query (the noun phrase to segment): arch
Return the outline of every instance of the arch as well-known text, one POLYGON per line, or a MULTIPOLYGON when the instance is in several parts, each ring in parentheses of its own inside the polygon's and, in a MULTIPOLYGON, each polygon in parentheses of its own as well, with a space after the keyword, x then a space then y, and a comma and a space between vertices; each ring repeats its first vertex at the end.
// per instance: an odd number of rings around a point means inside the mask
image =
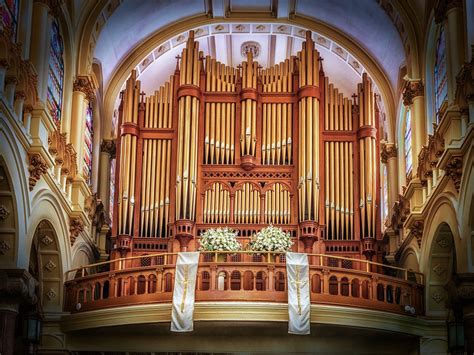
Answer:
POLYGON ((339 285, 338 280, 336 276, 331 276, 329 279, 329 294, 332 295, 338 295, 339 293, 339 285))
MULTIPOLYGON (((114 68, 106 85, 105 90, 105 96, 104 108, 105 117, 112 117, 116 100, 124 82, 128 77, 131 71, 152 51, 167 40, 181 33, 203 25, 207 25, 219 22, 235 22, 235 19, 210 19, 204 15, 200 15, 192 18, 176 20, 173 24, 163 28, 158 29, 146 39, 129 51, 129 54, 124 58, 119 66, 114 68)), ((333 40, 345 48, 362 64, 379 88, 383 103, 388 117, 390 142, 393 138, 395 106, 394 99, 394 90, 387 75, 378 63, 354 40, 347 35, 335 29, 316 19, 297 16, 289 20, 279 19, 282 23, 299 26, 316 32, 333 40)), ((108 131, 111 123, 108 118, 104 123, 109 126, 104 128, 108 131)))
MULTIPOLYGON (((40 222, 44 220, 51 224, 56 234, 59 251, 61 256, 62 270, 65 271, 71 269, 72 254, 70 245, 68 217, 65 214, 65 212, 57 198, 51 190, 47 189, 46 183, 40 180, 35 188, 36 193, 32 199, 31 204, 32 212, 29 217, 26 237, 24 243, 24 250, 27 252, 22 256, 26 259, 18 262, 24 262, 28 266, 27 256, 29 256, 32 243, 36 229, 40 222)), ((73 275, 69 274, 68 277, 71 279, 73 275)))
MULTIPOLYGON (((53 225, 47 220, 42 220, 36 227, 30 250, 29 265, 29 271, 38 282, 38 288, 37 292, 43 308, 45 311, 56 312, 61 312, 63 304, 63 265, 61 261, 62 257, 59 241, 53 225)), ((92 300, 92 286, 86 296, 92 300)))
POLYGON ((16 200, 10 175, 6 165, 1 156, 0 158, 0 197, 1 201, 0 208, 0 265, 14 267, 17 259, 17 251, 15 247, 17 245, 18 237, 18 220, 16 200))
POLYGON ((210 275, 208 271, 203 271, 201 274, 201 283, 200 290, 204 291, 208 291, 210 288, 210 275))
POLYGON ((15 235, 8 238, 0 238, 8 244, 5 248, 5 254, 0 259, 0 265, 3 267, 12 267, 27 268, 28 264, 28 255, 23 251, 27 250, 28 242, 25 237, 27 233, 27 220, 31 210, 30 206, 27 165, 23 162, 27 160, 22 147, 7 119, 0 119, 0 164, 4 169, 6 177, 11 185, 8 189, 11 191, 12 202, 15 206, 14 210, 10 210, 11 217, 15 214, 16 221, 15 224, 15 235))
POLYGON ((430 254, 427 272, 426 293, 425 292, 426 306, 426 311, 427 315, 444 315, 446 311, 446 302, 448 298, 448 294, 445 287, 450 280, 452 276, 456 271, 456 256, 454 246, 454 241, 453 234, 449 225, 445 222, 441 222, 438 226, 430 246, 430 254))
POLYGON ((242 282, 241 273, 238 271, 234 271, 231 273, 230 282, 230 289, 233 290, 241 290, 242 286, 242 282))
POLYGON ((256 273, 256 290, 259 291, 265 291, 267 288, 266 284, 267 280, 267 276, 265 272, 264 271, 260 271, 256 273))

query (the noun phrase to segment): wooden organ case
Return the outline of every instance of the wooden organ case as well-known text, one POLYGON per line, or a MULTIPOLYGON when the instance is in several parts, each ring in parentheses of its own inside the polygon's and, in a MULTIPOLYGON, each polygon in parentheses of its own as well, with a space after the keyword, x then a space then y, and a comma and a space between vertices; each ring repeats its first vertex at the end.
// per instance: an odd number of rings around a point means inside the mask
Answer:
POLYGON ((324 74, 322 62, 309 31, 298 55, 270 68, 262 69, 248 51, 247 60, 236 68, 222 64, 199 51, 199 44, 191 31, 186 46, 169 81, 147 98, 141 89, 134 70, 126 83, 119 109, 120 136, 117 141, 116 187, 112 239, 114 247, 111 258, 157 253, 196 250, 200 233, 208 228, 228 226, 238 231, 244 246, 254 232, 271 223, 289 231, 295 240, 294 250, 381 261, 383 250, 380 227, 379 113, 371 79, 365 73, 352 98, 344 97, 324 74))

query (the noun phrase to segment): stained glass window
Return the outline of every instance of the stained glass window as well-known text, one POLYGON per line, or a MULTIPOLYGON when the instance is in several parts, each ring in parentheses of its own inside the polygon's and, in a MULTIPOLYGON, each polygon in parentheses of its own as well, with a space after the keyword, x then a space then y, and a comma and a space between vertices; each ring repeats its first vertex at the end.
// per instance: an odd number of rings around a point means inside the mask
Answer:
POLYGON ((61 119, 64 70, 63 53, 63 43, 60 35, 58 22, 53 21, 51 29, 50 56, 49 54, 48 89, 47 97, 48 107, 53 118, 56 123, 59 123, 61 119))
POLYGON ((12 38, 15 42, 16 36, 18 23, 19 5, 19 0, 0 0, 0 14, 3 28, 7 28, 11 29, 12 33, 12 38))
POLYGON ((115 175, 116 163, 116 159, 111 159, 110 164, 110 186, 109 207, 109 213, 111 222, 113 223, 113 212, 114 206, 115 186, 115 175))
POLYGON ((438 123, 441 118, 440 115, 440 111, 444 103, 447 99, 447 76, 446 53, 446 46, 445 33, 442 26, 441 27, 437 42, 435 56, 434 76, 435 92, 435 106, 437 119, 438 123))
POLYGON ((411 112, 412 111, 408 110, 406 111, 405 124, 404 144, 405 154, 406 173, 408 176, 412 169, 412 147, 411 126, 411 112))
POLYGON ((92 171, 92 151, 93 143, 92 145, 93 137, 93 111, 91 106, 89 105, 86 110, 85 125, 85 131, 84 154, 84 176, 89 185, 91 183, 92 171))

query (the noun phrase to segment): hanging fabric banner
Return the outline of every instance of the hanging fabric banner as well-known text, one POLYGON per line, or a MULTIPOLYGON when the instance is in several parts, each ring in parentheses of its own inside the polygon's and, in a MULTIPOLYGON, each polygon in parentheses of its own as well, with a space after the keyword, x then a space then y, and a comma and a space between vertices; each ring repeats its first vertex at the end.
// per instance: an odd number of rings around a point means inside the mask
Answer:
POLYGON ((301 253, 286 252, 286 259, 287 280, 288 288, 288 301, 289 323, 288 332, 292 334, 310 334, 310 304, 309 281, 309 267, 307 254, 301 253))
POLYGON ((176 266, 172 308, 171 327, 171 331, 178 332, 184 332, 193 331, 193 317, 195 298, 195 293, 196 277, 199 259, 199 252, 183 252, 178 254, 176 266))

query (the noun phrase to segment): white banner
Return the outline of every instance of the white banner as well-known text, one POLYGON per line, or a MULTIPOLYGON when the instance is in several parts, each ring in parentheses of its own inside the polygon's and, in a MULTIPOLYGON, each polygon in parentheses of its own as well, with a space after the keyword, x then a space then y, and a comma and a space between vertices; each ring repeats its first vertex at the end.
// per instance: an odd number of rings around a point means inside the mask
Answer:
POLYGON ((307 254, 301 253, 286 252, 286 259, 287 280, 288 288, 288 300, 289 322, 288 332, 292 334, 310 334, 310 304, 309 281, 309 267, 307 254))
POLYGON ((178 332, 184 332, 193 331, 193 315, 195 299, 195 293, 196 277, 199 259, 199 252, 183 252, 178 254, 176 266, 172 308, 171 327, 171 331, 178 332))

